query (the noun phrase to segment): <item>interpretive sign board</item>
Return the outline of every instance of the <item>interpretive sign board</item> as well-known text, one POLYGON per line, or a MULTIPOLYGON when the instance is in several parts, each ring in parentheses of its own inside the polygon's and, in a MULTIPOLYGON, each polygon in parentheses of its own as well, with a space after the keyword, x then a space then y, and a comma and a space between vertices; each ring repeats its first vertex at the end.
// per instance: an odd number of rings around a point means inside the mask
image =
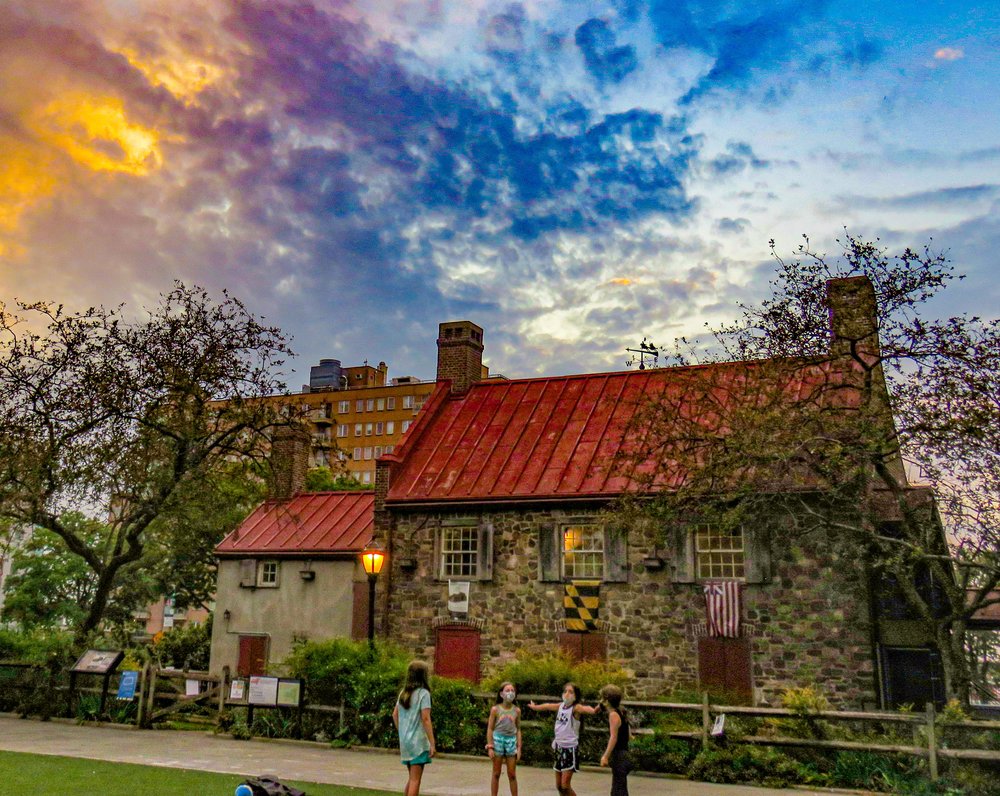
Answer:
POLYGON ((129 700, 134 699, 138 682, 139 672, 134 670, 124 670, 121 674, 118 686, 117 699, 122 700, 129 700))
POLYGON ((83 674, 106 675, 112 673, 124 657, 122 651, 102 650, 95 650, 91 649, 84 652, 69 671, 83 674))
POLYGON ((283 707, 299 707, 302 697, 302 681, 297 679, 280 679, 278 685, 276 705, 283 707))
POLYGON ((249 678, 248 705, 275 706, 277 703, 277 695, 279 678, 275 677, 259 676, 252 676, 249 678))

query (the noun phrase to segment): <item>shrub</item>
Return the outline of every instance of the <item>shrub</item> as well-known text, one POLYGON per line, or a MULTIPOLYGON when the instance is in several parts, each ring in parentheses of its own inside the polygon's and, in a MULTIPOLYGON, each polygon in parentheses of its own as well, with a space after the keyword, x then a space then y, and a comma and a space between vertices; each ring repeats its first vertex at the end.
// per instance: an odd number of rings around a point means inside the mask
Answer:
POLYGON ((169 629, 153 645, 153 653, 160 666, 203 671, 208 669, 211 643, 211 621, 200 625, 196 624, 186 625, 169 629))
POLYGON ((716 783, 755 783, 774 788, 782 788, 801 783, 819 784, 823 779, 816 771, 786 755, 773 749, 749 746, 745 747, 714 749, 700 752, 689 767, 688 774, 691 778, 716 783))
POLYGON ((695 752, 691 743, 683 740, 668 737, 658 732, 651 735, 633 735, 630 741, 630 755, 636 770, 682 774, 686 772, 695 756, 695 752))
POLYGON ((594 699, 603 685, 613 683, 627 690, 630 675, 617 663, 590 661, 576 664, 566 655, 559 653, 551 653, 540 655, 522 651, 513 662, 506 665, 484 679, 482 686, 485 691, 496 691, 503 681, 513 682, 521 693, 539 695, 560 695, 565 682, 572 681, 580 687, 585 699, 594 699))
POLYGON ((442 751, 464 751, 468 752, 481 751, 488 718, 488 707, 474 696, 473 686, 465 681, 434 677, 432 683, 432 699, 435 736, 437 747, 442 751))

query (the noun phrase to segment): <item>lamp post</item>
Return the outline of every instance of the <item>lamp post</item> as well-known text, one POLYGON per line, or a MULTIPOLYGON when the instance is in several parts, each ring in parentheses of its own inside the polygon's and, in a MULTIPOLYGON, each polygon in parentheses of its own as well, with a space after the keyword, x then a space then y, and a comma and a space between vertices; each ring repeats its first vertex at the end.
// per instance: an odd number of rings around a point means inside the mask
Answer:
POLYGON ((369 585, 368 637, 369 646, 374 646, 374 624, 376 580, 383 567, 386 556, 382 548, 376 542, 370 542, 364 549, 361 555, 362 564, 368 577, 369 585))

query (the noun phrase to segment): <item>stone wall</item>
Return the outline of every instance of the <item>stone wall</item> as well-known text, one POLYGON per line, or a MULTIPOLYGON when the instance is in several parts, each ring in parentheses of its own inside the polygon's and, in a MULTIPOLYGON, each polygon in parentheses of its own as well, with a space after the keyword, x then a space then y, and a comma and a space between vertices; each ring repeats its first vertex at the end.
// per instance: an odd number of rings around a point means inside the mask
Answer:
MULTIPOLYGON (((584 513, 596 519, 596 511, 512 510, 482 513, 391 512, 391 526, 381 523, 381 537, 390 546, 387 617, 389 637, 419 658, 434 662, 435 625, 448 619, 446 582, 436 578, 434 537, 441 524, 462 516, 493 525, 493 579, 472 582, 468 620, 481 626, 481 667, 485 673, 514 658, 519 651, 541 654, 558 648, 558 635, 563 630, 562 583, 539 581, 539 525, 579 520, 584 513), (400 561, 409 562, 406 571, 399 569, 400 561)), ((816 685, 836 706, 857 707, 874 704, 875 690, 867 602, 858 567, 837 561, 827 545, 812 539, 808 545, 772 549, 771 582, 744 586, 744 625, 751 639, 754 697, 758 704, 776 704, 784 688, 816 685)), ((629 537, 627 583, 602 583, 600 616, 606 623, 609 659, 617 661, 635 676, 632 696, 649 698, 698 689, 697 637, 706 618, 701 584, 670 582, 670 564, 656 571, 645 569, 642 559, 653 554, 652 540, 629 537)))

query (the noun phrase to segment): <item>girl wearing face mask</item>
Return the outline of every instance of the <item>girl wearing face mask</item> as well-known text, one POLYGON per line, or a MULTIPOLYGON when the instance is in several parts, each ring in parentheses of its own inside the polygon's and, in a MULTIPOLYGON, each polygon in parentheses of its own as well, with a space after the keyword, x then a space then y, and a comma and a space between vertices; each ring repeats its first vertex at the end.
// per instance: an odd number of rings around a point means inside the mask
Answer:
POLYGON ((579 687, 570 681, 564 685, 562 703, 549 703, 537 704, 529 701, 529 707, 536 711, 556 711, 554 740, 552 745, 555 757, 554 766, 557 790, 560 796, 577 796, 571 785, 573 773, 579 769, 578 751, 581 715, 592 715, 597 712, 597 708, 580 704, 581 694, 579 687))
POLYGON ((498 796, 502 763, 505 759, 511 796, 518 796, 516 773, 516 765, 521 756, 522 740, 520 725, 520 710, 515 703, 516 691, 514 684, 510 682, 504 682, 498 691, 496 704, 491 708, 487 729, 487 740, 486 749, 492 762, 491 796, 498 796))

